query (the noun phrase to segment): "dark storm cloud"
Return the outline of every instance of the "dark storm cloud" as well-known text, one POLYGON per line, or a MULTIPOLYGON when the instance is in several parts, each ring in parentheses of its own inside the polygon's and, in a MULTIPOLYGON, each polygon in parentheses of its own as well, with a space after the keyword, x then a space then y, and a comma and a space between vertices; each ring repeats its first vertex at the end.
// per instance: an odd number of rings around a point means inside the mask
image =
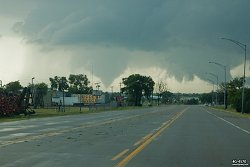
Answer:
MULTIPOLYGON (((248 44, 250 43, 250 22, 248 21, 250 17, 250 0, 188 0, 190 1, 181 0, 89 0, 80 1, 56 0, 52 1, 44 0, 38 2, 37 7, 31 11, 27 18, 15 25, 15 30, 19 32, 26 38, 28 42, 42 45, 62 47, 74 47, 85 48, 90 46, 98 51, 87 52, 92 56, 82 55, 78 51, 76 55, 72 60, 71 66, 80 66, 79 61, 89 59, 95 62, 99 76, 104 77, 109 76, 110 79, 120 74, 129 61, 133 61, 133 56, 128 56, 129 52, 133 52, 139 50, 152 53, 155 59, 164 60, 157 65, 166 68, 173 75, 181 80, 184 76, 188 79, 192 79, 195 74, 204 79, 204 73, 208 71, 215 72, 219 70, 210 66, 207 61, 216 61, 233 67, 242 63, 241 50, 227 41, 220 40, 219 37, 226 37, 235 39, 248 44), (103 72, 103 68, 110 72, 107 73, 103 72), (112 61, 113 66, 109 66, 112 61), (113 62, 117 62, 116 66, 113 62)), ((148 60, 146 59, 137 63, 142 64, 148 60)))
POLYGON ((20 1, 14 0, 0 0, 0 16, 3 17, 21 17, 28 13, 29 12, 36 6, 36 1, 38 0, 24 0, 20 1))
POLYGON ((154 43, 166 39, 162 35, 166 36, 165 29, 166 18, 160 13, 165 12, 162 8, 163 1, 147 1, 143 0, 135 1, 110 1, 93 0, 91 1, 78 1, 74 3, 67 1, 40 2, 38 9, 31 12, 22 25, 18 23, 21 32, 27 37, 30 42, 46 43, 72 45, 85 43, 100 44, 107 44, 118 45, 123 47, 140 48, 146 49, 147 47, 151 48, 154 43))

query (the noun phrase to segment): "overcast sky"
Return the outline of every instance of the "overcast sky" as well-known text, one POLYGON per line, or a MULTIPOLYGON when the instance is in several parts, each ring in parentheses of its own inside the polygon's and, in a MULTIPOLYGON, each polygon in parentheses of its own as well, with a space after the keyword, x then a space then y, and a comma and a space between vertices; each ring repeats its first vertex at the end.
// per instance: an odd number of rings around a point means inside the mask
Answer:
MULTIPOLYGON (((134 73, 139 73, 143 75, 151 75, 156 82, 162 80, 166 81, 171 92, 206 92, 211 91, 212 87, 205 79, 216 80, 211 76, 204 73, 209 72, 219 75, 219 82, 224 80, 223 68, 207 62, 214 61, 227 66, 227 78, 243 75, 244 50, 229 41, 221 40, 220 37, 230 38, 241 42, 249 46, 250 42, 250 0, 142 0, 35 0, 0 0, 0 78, 6 85, 9 81, 20 80, 24 85, 31 82, 31 77, 36 77, 35 82, 48 82, 48 78, 56 75, 61 76, 84 73, 92 80, 92 70, 94 75, 94 82, 102 82, 103 89, 110 90, 110 86, 114 86, 117 90, 122 78, 134 73)), ((247 64, 247 76, 249 76, 249 64, 247 64)))

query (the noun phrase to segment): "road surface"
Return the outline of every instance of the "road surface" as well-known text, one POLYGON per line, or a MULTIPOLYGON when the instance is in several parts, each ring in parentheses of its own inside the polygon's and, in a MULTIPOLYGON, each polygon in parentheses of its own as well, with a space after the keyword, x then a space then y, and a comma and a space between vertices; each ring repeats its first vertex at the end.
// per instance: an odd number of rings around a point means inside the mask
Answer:
POLYGON ((250 119, 238 117, 227 112, 218 111, 202 106, 170 105, 172 106, 156 107, 127 111, 113 111, 90 114, 25 120, 14 122, 0 123, 0 167, 7 167, 93 167, 120 167, 124 166, 133 167, 189 167, 200 166, 204 167, 229 166, 250 166, 250 119))

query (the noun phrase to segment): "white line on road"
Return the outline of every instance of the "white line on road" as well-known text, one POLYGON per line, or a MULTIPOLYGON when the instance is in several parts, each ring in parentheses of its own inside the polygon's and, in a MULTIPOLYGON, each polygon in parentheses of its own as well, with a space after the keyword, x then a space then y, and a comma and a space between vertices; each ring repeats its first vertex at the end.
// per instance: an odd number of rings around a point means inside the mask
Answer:
POLYGON ((206 110, 206 112, 207 112, 212 115, 218 118, 227 123, 240 130, 248 134, 249 136, 250 134, 250 132, 232 123, 214 114, 206 110))
POLYGON ((20 129, 22 128, 11 127, 6 128, 0 129, 0 132, 4 132, 15 131, 20 129))
POLYGON ((35 133, 14 133, 16 134, 11 134, 3 136, 0 136, 0 142, 4 142, 3 141, 2 139, 6 140, 7 139, 14 139, 18 137, 24 137, 35 133))
MULTIPOLYGON (((53 131, 50 131, 42 132, 42 134, 33 134, 32 136, 30 135, 24 135, 19 138, 16 139, 16 136, 13 141, 0 141, 0 148, 6 146, 13 144, 20 143, 27 141, 29 141, 41 139, 46 137, 50 137, 60 135, 74 130, 78 130, 80 129, 93 127, 100 126, 106 124, 120 121, 134 118, 148 114, 153 114, 151 113, 148 113, 144 114, 140 114, 129 116, 122 117, 118 117, 110 118, 102 120, 88 122, 81 124, 78 126, 73 127, 67 126, 60 126, 65 128, 60 129, 60 127, 57 128, 55 133, 53 129, 53 131)), ((9 139, 10 135, 9 134, 7 138, 9 139)), ((6 137, 2 138, 5 139, 6 139, 6 137)), ((1 140, 1 136, 0 138, 1 140)))

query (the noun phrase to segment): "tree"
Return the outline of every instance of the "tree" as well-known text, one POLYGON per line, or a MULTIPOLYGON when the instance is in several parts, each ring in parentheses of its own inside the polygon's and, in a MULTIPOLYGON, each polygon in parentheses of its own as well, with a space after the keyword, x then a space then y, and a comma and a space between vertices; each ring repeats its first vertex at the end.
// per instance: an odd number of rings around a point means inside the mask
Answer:
POLYGON ((69 88, 68 81, 66 77, 60 77, 56 76, 53 78, 49 78, 51 85, 51 89, 55 89, 61 91, 67 90, 69 88))
POLYGON ((199 98, 201 102, 201 103, 208 104, 208 103, 212 104, 212 92, 210 93, 205 93, 201 94, 199 98))
POLYGON ((243 77, 239 78, 235 78, 232 80, 227 84, 229 93, 232 93, 237 92, 237 91, 242 89, 243 85, 243 77))
POLYGON ((162 93, 162 103, 166 103, 165 104, 169 103, 173 103, 174 94, 172 92, 166 91, 162 93))
MULTIPOLYGON (((48 85, 44 83, 37 83, 39 84, 35 84, 34 87, 34 107, 36 108, 38 106, 44 107, 44 102, 43 98, 47 93, 48 89, 48 85)), ((29 85, 29 87, 32 87, 32 85, 29 85)))
POLYGON ((8 93, 12 93, 17 94, 15 93, 20 93, 20 91, 23 87, 21 85, 19 81, 13 81, 15 82, 11 82, 7 84, 6 83, 5 91, 8 93))
MULTIPOLYGON (((243 77, 237 77, 233 79, 227 84, 228 96, 228 100, 232 107, 236 109, 237 112, 241 112, 242 102, 242 93, 243 81, 243 77)), ((249 113, 250 111, 250 90, 249 88, 245 88, 245 93, 244 102, 245 106, 244 109, 244 113, 249 113)), ((223 92, 221 91, 224 90, 224 84, 223 84, 219 86, 221 87, 220 88, 219 92, 223 92)))
POLYGON ((153 90, 155 83, 149 75, 149 77, 140 75, 141 74, 134 74, 132 75, 131 75, 127 78, 123 78, 123 80, 124 88, 122 88, 122 92, 126 93, 128 95, 128 99, 130 103, 134 104, 136 106, 140 106, 141 104, 141 100, 143 95, 148 99, 149 99, 153 91, 153 90))
POLYGON ((199 100, 194 98, 190 99, 189 99, 183 104, 192 105, 197 105, 199 102, 199 100))
POLYGON ((0 93, 4 93, 5 91, 6 90, 2 87, 0 87, 0 93))
POLYGON ((166 83, 162 81, 161 81, 157 83, 156 84, 156 91, 158 98, 158 104, 159 106, 160 99, 161 99, 164 92, 167 92, 167 83, 166 83))
MULTIPOLYGON (((245 102, 244 113, 250 113, 250 89, 249 88, 245 88, 245 102)), ((241 108, 240 109, 241 111, 241 108)))
POLYGON ((63 92, 63 104, 62 102, 63 106, 63 111, 65 111, 64 104, 65 106, 64 100, 65 94, 65 90, 67 90, 69 88, 68 81, 66 77, 60 77, 56 76, 53 78, 49 78, 49 79, 51 83, 51 88, 52 90, 55 89, 63 92))
POLYGON ((92 87, 89 87, 90 82, 87 77, 87 76, 82 74, 76 75, 70 74, 69 78, 68 78, 70 86, 69 87, 69 92, 73 94, 88 94, 92 93, 92 87))
POLYGON ((239 78, 235 78, 230 81, 227 85, 228 92, 229 102, 232 106, 233 108, 237 108, 235 109, 240 112, 241 108, 241 91, 243 84, 243 77, 239 78))

